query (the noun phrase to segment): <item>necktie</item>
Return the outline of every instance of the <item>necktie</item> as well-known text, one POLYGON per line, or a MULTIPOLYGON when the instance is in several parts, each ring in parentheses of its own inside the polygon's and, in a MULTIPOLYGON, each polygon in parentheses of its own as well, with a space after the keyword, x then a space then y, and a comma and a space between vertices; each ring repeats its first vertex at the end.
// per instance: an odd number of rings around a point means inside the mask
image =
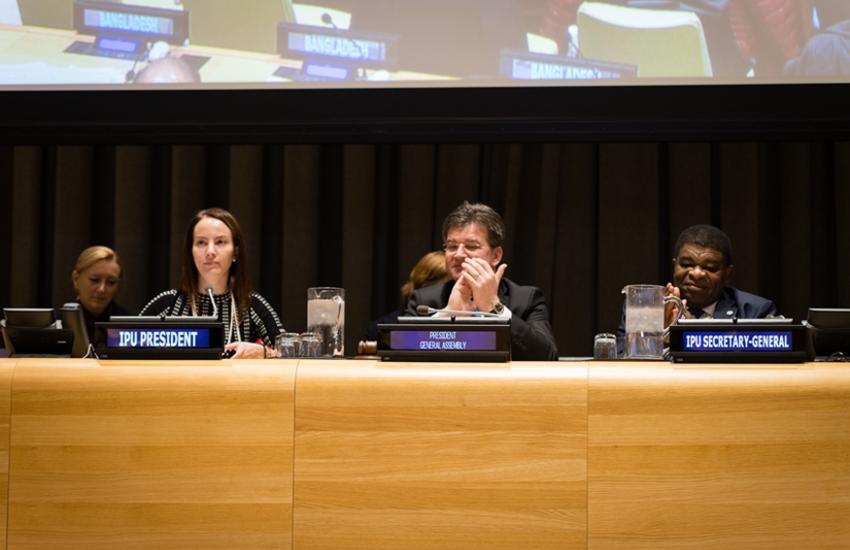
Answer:
POLYGON ((702 317, 705 313, 703 309, 698 307, 687 307, 688 311, 693 318, 698 319, 702 318, 702 317))

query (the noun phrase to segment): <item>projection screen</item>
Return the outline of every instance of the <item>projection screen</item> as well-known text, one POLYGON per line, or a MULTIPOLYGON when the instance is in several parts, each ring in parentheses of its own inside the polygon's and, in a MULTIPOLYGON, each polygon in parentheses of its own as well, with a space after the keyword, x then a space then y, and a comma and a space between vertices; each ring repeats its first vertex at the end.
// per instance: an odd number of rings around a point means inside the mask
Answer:
POLYGON ((839 0, 321 0, 306 4, 288 0, 0 0, 0 90, 182 88, 331 88, 576 86, 824 83, 847 82, 850 71, 850 2, 839 0))

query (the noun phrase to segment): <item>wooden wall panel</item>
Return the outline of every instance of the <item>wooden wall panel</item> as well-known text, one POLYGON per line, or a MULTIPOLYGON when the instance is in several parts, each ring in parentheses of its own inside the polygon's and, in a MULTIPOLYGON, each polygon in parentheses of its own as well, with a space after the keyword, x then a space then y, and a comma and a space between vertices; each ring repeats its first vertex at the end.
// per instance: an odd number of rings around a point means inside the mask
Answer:
POLYGON ((101 363, 93 361, 21 360, 15 370, 10 463, 9 548, 291 548, 292 448, 294 362, 211 362, 187 366, 183 363, 101 363))
POLYGON ((471 549, 546 549, 585 548, 586 542, 586 369, 580 365, 549 364, 475 365, 442 365, 382 364, 365 361, 340 363, 312 361, 299 365, 296 421, 294 547, 314 549, 471 549))
POLYGON ((760 549, 847 548, 850 538, 850 410, 850 369, 817 365, 756 367, 711 365, 684 368, 665 363, 642 364, 590 365, 588 407, 589 548, 672 549, 721 548, 760 549))

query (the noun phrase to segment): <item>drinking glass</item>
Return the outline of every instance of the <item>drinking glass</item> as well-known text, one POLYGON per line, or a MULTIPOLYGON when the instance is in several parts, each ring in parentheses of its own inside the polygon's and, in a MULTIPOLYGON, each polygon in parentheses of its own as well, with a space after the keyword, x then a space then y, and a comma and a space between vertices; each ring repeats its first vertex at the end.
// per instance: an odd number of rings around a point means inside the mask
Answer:
POLYGON ((308 331, 315 333, 321 338, 320 357, 344 357, 345 289, 333 287, 315 287, 307 289, 307 317, 308 331))
POLYGON ((616 339, 615 335, 610 333, 599 333, 594 338, 594 359, 599 360, 612 360, 617 358, 616 339))
POLYGON ((301 340, 299 333, 281 333, 276 338, 275 344, 277 352, 277 356, 281 358, 286 358, 299 357, 301 340))

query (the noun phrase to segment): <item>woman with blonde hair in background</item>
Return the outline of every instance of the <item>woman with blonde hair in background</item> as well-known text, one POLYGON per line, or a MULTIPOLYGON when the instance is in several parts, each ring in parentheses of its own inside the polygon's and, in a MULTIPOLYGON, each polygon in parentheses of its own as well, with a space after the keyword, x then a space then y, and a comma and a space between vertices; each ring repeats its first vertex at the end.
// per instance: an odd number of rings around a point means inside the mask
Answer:
POLYGON ((119 288, 122 275, 122 271, 117 253, 111 248, 104 246, 93 246, 83 250, 76 260, 75 266, 71 273, 71 281, 77 294, 76 301, 81 304, 88 336, 92 341, 95 337, 94 327, 96 322, 108 321, 111 316, 131 315, 126 309, 114 302, 114 297, 119 288))

